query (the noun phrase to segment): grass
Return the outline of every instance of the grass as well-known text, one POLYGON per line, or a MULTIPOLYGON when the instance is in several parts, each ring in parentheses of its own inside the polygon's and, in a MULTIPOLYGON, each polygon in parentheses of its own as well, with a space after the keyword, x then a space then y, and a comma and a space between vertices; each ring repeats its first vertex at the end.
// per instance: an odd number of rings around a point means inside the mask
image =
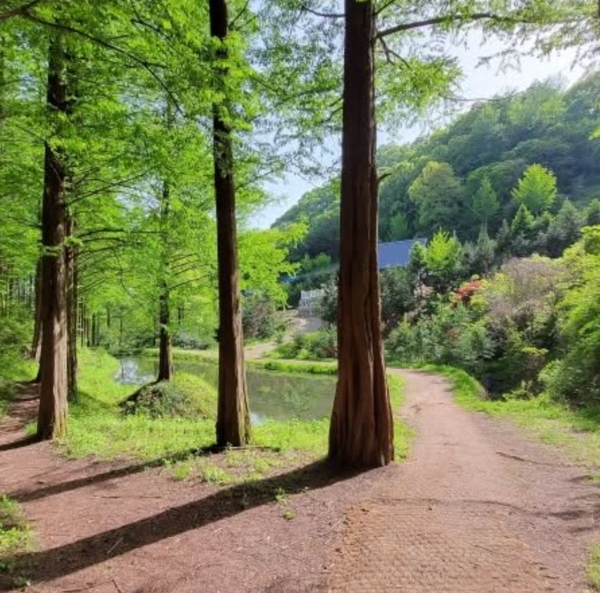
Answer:
POLYGON ((574 461, 593 466, 600 466, 600 408, 589 407, 584 409, 573 409, 553 400, 545 394, 529 399, 490 400, 486 396, 485 390, 478 381, 464 371, 451 367, 436 365, 427 365, 422 369, 446 376, 450 381, 457 403, 468 410, 482 412, 496 418, 510 418, 518 425, 523 427, 538 439, 545 443, 562 447, 574 461))
POLYGON ((17 503, 6 496, 0 496, 0 574, 10 577, 13 585, 17 587, 27 586, 28 582, 22 574, 15 556, 34 550, 35 544, 34 534, 17 503))
MULTIPOLYGON (((72 405, 68 434, 59 444, 68 456, 76 458, 90 456, 106 459, 125 457, 146 461, 176 458, 176 461, 166 461, 165 465, 175 480, 199 479, 219 485, 257 479, 271 473, 277 468, 307 463, 327 455, 329 420, 266 422, 253 428, 252 448, 241 450, 231 450, 223 454, 198 457, 186 452, 212 445, 214 441, 214 419, 164 416, 154 418, 147 414, 122 414, 118 405, 135 390, 130 386, 120 385, 114 379, 119 369, 118 361, 105 352, 84 350, 80 354, 81 371, 79 400, 72 405)), ((335 374, 335 364, 274 361, 250 363, 274 373, 335 374)), ((396 422, 396 459, 401 460, 407 456, 410 431, 402 422, 396 422)), ((399 409, 404 397, 402 379, 396 375, 390 375, 389 382, 393 409, 399 409)), ((176 358, 185 360, 204 358, 201 353, 177 353, 176 358)), ((204 407, 209 403, 216 410, 216 397, 213 401, 203 400, 204 407)), ((183 384, 194 379, 184 378, 183 384)))
POLYGON ((600 591, 600 544, 597 543, 592 546, 589 552, 586 573, 588 581, 594 591, 600 591))

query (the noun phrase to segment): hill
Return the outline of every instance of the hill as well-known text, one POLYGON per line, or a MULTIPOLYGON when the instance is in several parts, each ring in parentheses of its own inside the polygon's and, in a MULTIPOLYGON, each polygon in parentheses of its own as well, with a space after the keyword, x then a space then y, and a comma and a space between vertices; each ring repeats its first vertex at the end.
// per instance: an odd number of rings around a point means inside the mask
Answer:
MULTIPOLYGON (((600 142, 592 137, 600 124, 600 74, 595 73, 586 77, 570 88, 555 80, 538 83, 520 94, 510 94, 476 104, 446 127, 409 145, 388 145, 379 150, 379 172, 387 174, 380 189, 380 237, 384 241, 430 236, 440 228, 455 232, 461 240, 475 240, 483 222, 494 236, 505 221, 511 222, 519 206, 512 193, 519 180, 530 165, 541 164, 556 176, 558 195, 549 212, 556 215, 567 198, 581 208, 600 195, 600 142), (485 201, 485 189, 491 187, 493 195, 492 205, 485 201)), ((339 246, 339 179, 333 179, 325 185, 307 193, 273 224, 278 227, 301 220, 309 222, 309 233, 291 255, 296 260, 324 253, 336 260, 339 246)))

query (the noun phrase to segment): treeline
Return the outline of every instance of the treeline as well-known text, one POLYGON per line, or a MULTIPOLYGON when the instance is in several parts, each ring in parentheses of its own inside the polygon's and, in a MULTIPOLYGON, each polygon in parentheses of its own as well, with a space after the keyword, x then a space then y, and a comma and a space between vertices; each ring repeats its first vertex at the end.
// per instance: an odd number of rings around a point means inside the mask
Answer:
MULTIPOLYGON (((554 80, 536 84, 523 93, 507 95, 477 104, 447 127, 409 145, 383 147, 378 154, 379 166, 387 175, 380 188, 380 237, 383 242, 418 237, 430 237, 440 228, 455 233, 463 241, 475 241, 483 223, 493 238, 502 228, 504 221, 510 226, 520 203, 514 192, 527 169, 532 165, 541 165, 556 177, 556 195, 545 211, 555 216, 568 199, 581 211, 595 198, 600 197, 600 143, 593 137, 600 123, 600 114, 596 98, 600 90, 600 75, 594 73, 569 88, 554 80)), ((308 193, 275 223, 276 228, 301 219, 309 222, 309 233, 291 255, 299 261, 306 255, 313 258, 322 253, 336 260, 339 253, 339 181, 335 180, 308 193)), ((528 204, 533 214, 538 214, 538 205, 528 204)))

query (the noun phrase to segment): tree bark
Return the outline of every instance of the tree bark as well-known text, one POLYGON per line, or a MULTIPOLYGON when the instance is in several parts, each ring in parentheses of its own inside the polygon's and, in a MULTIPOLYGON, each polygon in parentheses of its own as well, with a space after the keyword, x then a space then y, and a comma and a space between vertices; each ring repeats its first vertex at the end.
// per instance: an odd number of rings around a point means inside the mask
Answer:
MULTIPOLYGON (((53 147, 50 142, 45 142, 44 189, 42 212, 42 305, 41 376, 40 399, 37 433, 41 439, 50 439, 63 436, 66 431, 67 421, 67 353, 68 349, 66 279, 64 244, 66 230, 65 177, 64 156, 59 148, 53 147)), ((64 55, 59 34, 50 43, 49 53, 47 103, 51 112, 66 112, 67 106, 64 55)))
POLYGON ((173 370, 172 347, 170 329, 170 293, 168 281, 169 279, 169 227, 170 205, 170 194, 169 185, 165 182, 163 186, 161 209, 161 233, 162 237, 163 261, 161 267, 162 278, 160 282, 159 291, 159 361, 157 381, 171 381, 173 374, 173 370))
MULTIPOLYGON (((68 342, 67 370, 68 378, 68 397, 69 401, 74 401, 77 394, 77 378, 78 368, 77 345, 78 303, 78 271, 77 266, 78 262, 77 253, 77 248, 71 244, 65 249, 67 284, 67 320, 68 342)), ((67 232, 70 238, 74 232, 74 220, 71 216, 67 216, 67 232)))
MULTIPOLYGON (((213 140, 214 176, 217 228, 219 302, 219 373, 217 431, 217 446, 242 446, 250 441, 250 420, 244 359, 242 323, 241 313, 236 229, 235 191, 233 173, 233 155, 231 130, 223 115, 223 106, 215 102, 213 106, 213 140)), ((217 52, 215 70, 215 85, 225 89, 228 75, 227 62, 227 50, 224 44, 228 34, 227 0, 209 0, 211 36, 217 38, 222 44, 217 52)))
POLYGON ((376 160, 376 131, 374 101, 374 23, 373 6, 370 1, 345 0, 345 38, 341 199, 341 226, 338 327, 339 373, 330 429, 329 458, 338 464, 357 467, 386 466, 393 458, 393 421, 386 380, 382 338, 377 249, 378 206, 376 160))

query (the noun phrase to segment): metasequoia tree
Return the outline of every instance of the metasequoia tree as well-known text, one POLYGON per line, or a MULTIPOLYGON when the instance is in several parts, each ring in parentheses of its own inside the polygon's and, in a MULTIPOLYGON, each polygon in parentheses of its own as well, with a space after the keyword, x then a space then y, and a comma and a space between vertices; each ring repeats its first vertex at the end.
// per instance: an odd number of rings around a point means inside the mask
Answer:
MULTIPOLYGON (((217 225, 219 316, 219 379, 218 383, 217 446, 231 445, 238 446, 246 444, 250 437, 250 420, 244 358, 236 230, 235 190, 233 172, 232 130, 227 120, 227 101, 213 101, 213 137, 214 183, 217 225)), ((226 0, 210 0, 209 5, 211 35, 218 45, 215 54, 214 77, 215 84, 223 93, 226 88, 229 68, 227 64, 228 13, 226 0)), ((217 95, 216 87, 213 92, 217 95)))
POLYGON ((374 114, 374 18, 372 2, 345 1, 345 33, 341 199, 341 224, 338 331, 339 349, 339 375, 331 421, 329 458, 344 464, 363 466, 385 465, 393 459, 393 419, 388 393, 382 339, 377 250, 378 215, 376 155, 376 134, 374 114))
MULTIPOLYGON (((377 5, 369 0, 345 0, 345 13, 341 15, 304 9, 317 15, 345 19, 343 97, 341 207, 340 221, 341 227, 338 328, 339 372, 330 430, 329 457, 339 464, 363 467, 385 465, 393 459, 393 421, 386 382, 382 340, 377 253, 378 186, 376 160, 375 76, 375 50, 381 48, 384 63, 397 66, 389 76, 390 68, 381 75, 384 91, 404 92, 406 105, 421 106, 449 89, 456 75, 456 68, 442 55, 438 61, 424 61, 413 53, 408 59, 400 56, 403 46, 392 37, 431 27, 453 33, 466 24, 480 22, 486 29, 501 33, 514 33, 518 27, 554 23, 562 17, 558 9, 540 3, 537 12, 526 4, 499 6, 508 12, 489 12, 483 2, 456 2, 451 13, 419 15, 418 7, 402 2, 385 2, 377 5), (411 69, 406 80, 398 73, 398 68, 411 69)), ((448 10, 446 3, 431 2, 430 10, 448 10)))
MULTIPOLYGON (((46 141, 44 167, 44 188, 42 210, 41 323, 42 328, 40 361, 41 371, 40 400, 37 433, 41 439, 50 439, 62 436, 66 432, 68 387, 67 366, 68 335, 67 326, 67 279, 65 249, 65 240, 67 233, 65 194, 66 171, 64 157, 59 146, 54 146, 51 139, 46 141)), ((56 119, 67 112, 68 102, 66 83, 66 67, 62 36, 56 33, 50 40, 48 64, 47 103, 51 117, 56 119)))

